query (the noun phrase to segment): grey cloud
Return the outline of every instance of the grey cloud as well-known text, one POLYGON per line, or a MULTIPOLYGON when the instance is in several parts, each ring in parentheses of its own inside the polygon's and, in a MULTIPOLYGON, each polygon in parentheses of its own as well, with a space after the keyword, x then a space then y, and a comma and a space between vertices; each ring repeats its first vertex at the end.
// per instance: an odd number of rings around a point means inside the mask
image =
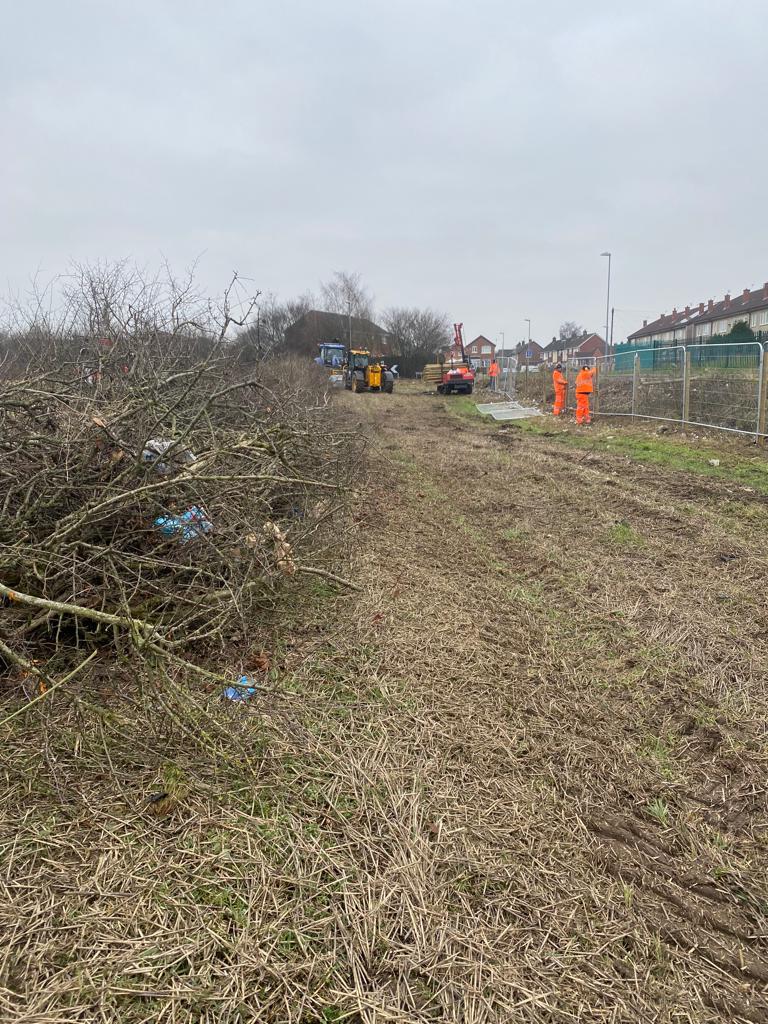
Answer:
POLYGON ((337 266, 361 271, 381 304, 423 304, 443 308, 474 332, 520 338, 530 315, 535 336, 545 341, 566 318, 600 330, 604 314, 604 263, 598 253, 610 247, 615 257, 618 332, 634 329, 643 315, 764 280, 761 170, 767 151, 760 115, 767 84, 764 4, 649 0, 643 6, 599 0, 481 0, 469 6, 441 0, 289 2, 101 2, 40 0, 5 11, 6 54, 0 72, 0 118, 5 153, 0 166, 0 280, 18 286, 39 265, 52 274, 68 261, 130 255, 142 263, 187 264, 202 252, 201 283, 215 290, 235 266, 263 288, 288 296, 313 286, 337 266))

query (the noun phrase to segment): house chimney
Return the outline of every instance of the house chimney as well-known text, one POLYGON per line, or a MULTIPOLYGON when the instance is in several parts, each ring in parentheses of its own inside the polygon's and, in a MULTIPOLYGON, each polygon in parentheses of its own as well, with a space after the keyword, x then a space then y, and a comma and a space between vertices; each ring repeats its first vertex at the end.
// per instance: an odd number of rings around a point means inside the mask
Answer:
POLYGON ((768 283, 767 281, 764 285, 763 290, 765 300, 766 299, 768 299, 768 283))
POLYGON ((710 299, 709 301, 708 299, 708 311, 712 311, 714 304, 714 300, 710 299))
POLYGON ((672 316, 677 316, 678 311, 677 311, 676 307, 673 307, 672 316))
POLYGON ((750 289, 746 287, 743 291, 743 300, 748 300, 750 296, 750 289))
POLYGON ((729 293, 725 293, 724 300, 725 308, 729 308, 731 301, 731 297, 729 293))
POLYGON ((689 305, 686 305, 685 310, 685 315, 686 317, 690 316, 691 308, 689 305))
POLYGON ((704 302, 700 302, 699 305, 699 315, 702 315, 704 311, 705 306, 704 302))
POLYGON ((644 318, 643 325, 644 328, 647 327, 648 322, 646 318, 645 320, 644 318))

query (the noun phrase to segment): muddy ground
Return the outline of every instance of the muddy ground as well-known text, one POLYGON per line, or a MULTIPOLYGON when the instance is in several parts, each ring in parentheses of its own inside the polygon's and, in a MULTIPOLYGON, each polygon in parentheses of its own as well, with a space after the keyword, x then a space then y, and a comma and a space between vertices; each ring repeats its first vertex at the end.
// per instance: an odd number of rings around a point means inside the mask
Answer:
POLYGON ((521 426, 485 423, 466 400, 430 397, 404 385, 393 395, 338 395, 338 410, 344 424, 371 437, 367 477, 350 530, 350 561, 336 570, 362 588, 351 595, 321 580, 297 604, 290 627, 269 637, 271 691, 246 708, 211 703, 205 718, 183 719, 181 702, 162 709, 162 761, 149 727, 132 722, 129 704, 106 711, 82 704, 70 728, 51 730, 34 750, 35 723, 19 717, 3 763, 8 798, 0 842, 4 1019, 32 1022, 402 1022, 736 1022, 768 1020, 766 746, 768 478, 764 456, 744 443, 660 434, 622 422, 587 429, 546 419, 521 426), (147 814, 146 793, 175 784, 176 800, 166 818, 147 814))

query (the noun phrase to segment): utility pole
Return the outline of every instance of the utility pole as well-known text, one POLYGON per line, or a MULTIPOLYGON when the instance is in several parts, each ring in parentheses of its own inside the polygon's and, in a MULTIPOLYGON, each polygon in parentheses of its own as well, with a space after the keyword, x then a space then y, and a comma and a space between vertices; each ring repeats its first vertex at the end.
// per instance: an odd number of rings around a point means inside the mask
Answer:
POLYGON ((530 318, 524 318, 524 322, 527 322, 528 326, 528 338, 526 352, 526 385, 527 381, 529 369, 529 356, 531 336, 531 322, 530 318))
POLYGON ((350 352, 352 349, 352 333, 351 314, 352 304, 351 299, 348 302, 348 326, 349 342, 349 346, 350 352))
POLYGON ((615 307, 611 307, 611 318, 610 337, 610 341, 608 349, 608 354, 613 355, 614 322, 615 307))
POLYGON ((607 288, 606 309, 605 334, 606 345, 609 341, 610 311, 611 270, 612 254, 607 251, 602 253, 601 252, 601 257, 608 257, 608 263, 607 288))

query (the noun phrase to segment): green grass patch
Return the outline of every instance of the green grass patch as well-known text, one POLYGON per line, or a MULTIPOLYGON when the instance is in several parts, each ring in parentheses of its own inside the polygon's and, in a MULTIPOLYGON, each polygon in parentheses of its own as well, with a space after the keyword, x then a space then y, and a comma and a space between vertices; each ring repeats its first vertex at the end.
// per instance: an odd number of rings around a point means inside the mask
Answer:
POLYGON ((616 546, 637 548, 638 547, 644 546, 644 540, 630 525, 624 522, 618 522, 611 526, 608 532, 609 539, 612 544, 616 546))
POLYGON ((451 396, 446 396, 443 401, 444 408, 451 413, 461 417, 484 421, 486 418, 479 413, 476 407, 476 397, 468 395, 455 395, 451 396))
POLYGON ((684 438, 670 438, 655 437, 617 430, 608 441, 607 435, 594 433, 587 435, 565 432, 555 435, 555 440, 580 447, 600 451, 610 450, 612 454, 622 454, 636 461, 648 463, 669 469, 732 481, 768 495, 768 461, 760 456, 746 457, 719 449, 692 444, 684 438), (711 465, 710 460, 718 460, 720 465, 711 465))
POLYGON ((596 451, 609 451, 613 454, 622 454, 636 461, 648 463, 675 470, 728 480, 750 487, 762 494, 768 494, 768 460, 760 455, 748 457, 707 445, 703 446, 675 434, 665 437, 653 436, 620 425, 597 427, 587 432, 570 429, 572 424, 564 425, 544 415, 523 420, 507 421, 496 421, 477 412, 474 396, 456 396, 444 399, 444 408, 463 419, 479 420, 490 430, 512 430, 525 434, 550 438, 555 442, 596 451), (719 460, 719 465, 710 465, 712 459, 719 460))
POLYGON ((650 817, 656 821, 663 827, 667 828, 669 824, 670 810, 669 805, 661 798, 656 798, 647 804, 647 810, 650 817))
POLYGON ((664 778, 670 780, 675 776, 675 765, 672 751, 668 743, 664 738, 656 736, 648 736, 643 740, 640 750, 641 755, 647 760, 655 764, 664 778))
POLYGON ((524 605, 528 607, 539 608, 544 605, 544 589, 542 584, 538 582, 530 582, 524 584, 522 583, 512 586, 507 593, 508 598, 511 602, 524 605))

